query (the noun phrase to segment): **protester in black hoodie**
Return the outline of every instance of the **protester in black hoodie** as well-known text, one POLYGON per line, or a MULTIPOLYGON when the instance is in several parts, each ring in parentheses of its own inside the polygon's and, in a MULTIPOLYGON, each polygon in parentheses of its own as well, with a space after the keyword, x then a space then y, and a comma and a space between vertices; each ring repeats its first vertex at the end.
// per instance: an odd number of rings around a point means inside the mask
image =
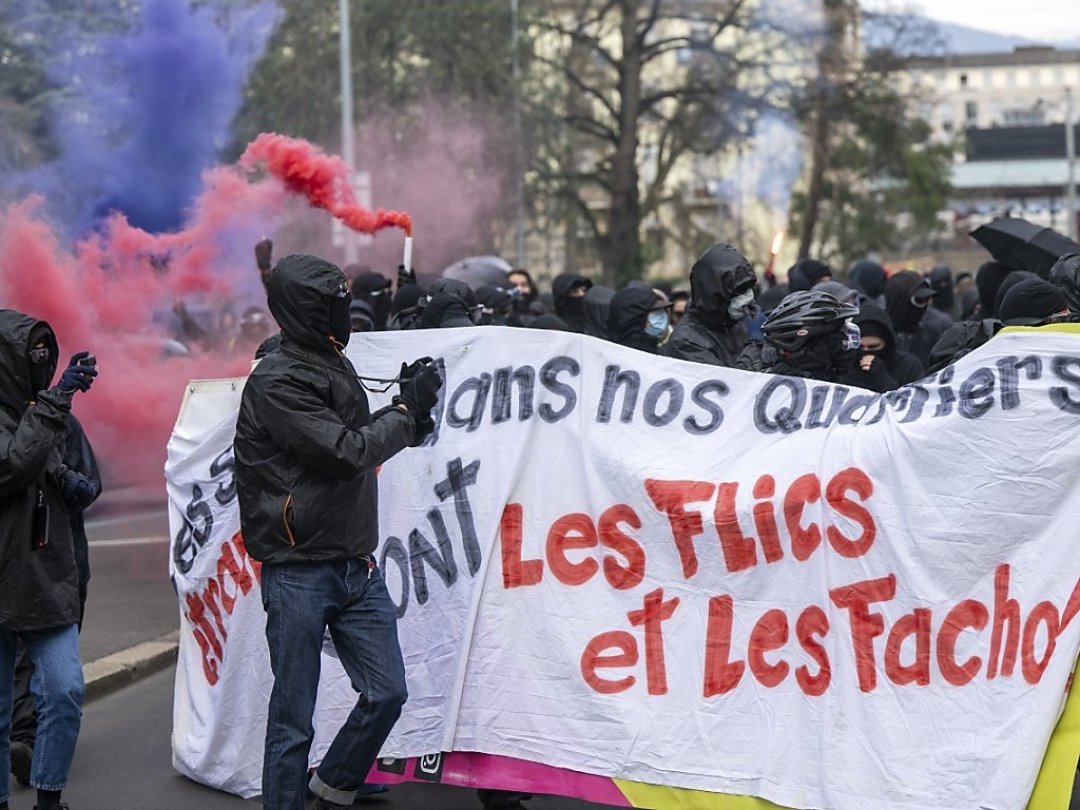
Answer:
POLYGON ((552 288, 555 314, 567 324, 571 331, 582 333, 586 333, 585 297, 589 289, 593 286, 591 281, 586 277, 575 273, 565 272, 554 277, 552 288))
POLYGON ((849 371, 859 347, 860 331, 850 320, 859 312, 855 306, 843 303, 827 293, 811 290, 794 292, 785 297, 766 319, 762 327, 766 341, 760 353, 761 372, 835 382, 849 371))
POLYGON ((615 294, 610 306, 609 329, 612 341, 624 346, 655 354, 658 350, 659 342, 666 336, 669 326, 671 304, 659 296, 650 288, 640 283, 632 283, 615 294))
POLYGON ((1060 289, 1048 281, 1035 277, 1020 282, 1012 286, 1002 300, 999 311, 1002 322, 1007 326, 1039 326, 1068 319, 1069 311, 1067 299, 1060 289))
POLYGON ((268 278, 268 304, 281 329, 281 348, 263 358, 249 376, 242 395, 234 444, 236 481, 242 530, 249 553, 262 563, 262 593, 267 615, 266 631, 274 683, 270 700, 263 775, 263 807, 269 810, 303 810, 308 786, 317 797, 314 807, 321 810, 350 806, 406 699, 405 674, 396 632, 395 612, 374 555, 379 538, 377 467, 408 446, 418 446, 434 427, 430 414, 442 383, 436 367, 425 358, 401 369, 399 398, 373 415, 355 369, 343 352, 351 336, 349 313, 351 297, 341 270, 316 256, 294 255, 280 259, 268 278), (361 696, 309 782, 307 768, 324 635, 328 627, 346 672, 361 696))
POLYGON ((898 348, 915 356, 924 367, 928 367, 930 350, 940 337, 942 331, 933 328, 924 322, 924 317, 933 295, 929 282, 917 273, 906 269, 890 277, 885 286, 886 309, 896 334, 898 348))
POLYGON ((748 259, 732 246, 718 243, 709 248, 694 264, 690 272, 691 292, 691 305, 660 352, 665 356, 724 367, 733 367, 748 339, 745 318, 755 311, 754 298, 755 274, 748 259))
POLYGON ((924 366, 912 355, 896 348, 897 340, 890 320, 885 310, 867 301, 862 305, 858 314, 853 317, 853 323, 860 328, 860 346, 857 362, 841 378, 842 382, 880 393, 898 388, 921 379, 924 374, 924 366))

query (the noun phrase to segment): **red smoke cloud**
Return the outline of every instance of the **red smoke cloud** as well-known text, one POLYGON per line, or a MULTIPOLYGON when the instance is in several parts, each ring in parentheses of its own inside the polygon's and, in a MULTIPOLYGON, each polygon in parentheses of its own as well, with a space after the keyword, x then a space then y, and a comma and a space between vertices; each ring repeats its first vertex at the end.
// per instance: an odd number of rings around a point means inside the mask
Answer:
POLYGON ((74 352, 85 349, 97 355, 101 375, 90 392, 75 397, 75 412, 85 426, 107 480, 161 489, 166 443, 189 380, 245 375, 251 360, 250 350, 244 354, 204 351, 194 347, 191 356, 164 359, 162 349, 169 335, 162 323, 176 301, 196 293, 208 303, 225 305, 234 291, 252 286, 247 280, 257 278, 250 250, 261 232, 268 230, 285 197, 276 182, 250 183, 234 169, 217 168, 205 174, 203 193, 191 211, 188 227, 179 232, 154 235, 131 226, 121 214, 110 215, 98 232, 67 248, 39 214, 41 198, 31 198, 0 213, 0 306, 25 312, 51 323, 61 346, 60 368, 74 352))
POLYGON ((412 223, 408 213, 378 209, 374 213, 361 206, 356 200, 349 178, 349 169, 341 158, 325 153, 307 141, 272 133, 261 133, 246 149, 240 160, 240 165, 249 168, 262 163, 271 174, 281 180, 291 192, 304 195, 312 206, 326 210, 350 228, 361 233, 372 234, 385 228, 396 227, 405 231, 406 235, 412 235, 412 223))

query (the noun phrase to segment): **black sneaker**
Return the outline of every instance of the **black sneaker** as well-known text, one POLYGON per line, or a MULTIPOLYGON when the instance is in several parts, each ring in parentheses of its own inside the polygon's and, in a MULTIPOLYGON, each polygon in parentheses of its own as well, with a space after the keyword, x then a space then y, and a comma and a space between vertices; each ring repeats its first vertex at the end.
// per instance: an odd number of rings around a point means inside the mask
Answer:
POLYGON ((331 802, 321 797, 317 797, 310 810, 347 810, 351 805, 343 805, 331 802))
POLYGON ((32 763, 33 750, 31 746, 22 741, 12 741, 10 749, 10 770, 15 776, 19 784, 25 787, 29 785, 32 763))

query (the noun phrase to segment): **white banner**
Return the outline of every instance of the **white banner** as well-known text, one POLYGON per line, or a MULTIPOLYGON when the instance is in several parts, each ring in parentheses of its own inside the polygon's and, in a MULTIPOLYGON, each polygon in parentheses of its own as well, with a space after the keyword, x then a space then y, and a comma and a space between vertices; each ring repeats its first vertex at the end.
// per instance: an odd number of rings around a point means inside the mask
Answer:
MULTIPOLYGON (((419 355, 437 356, 446 374, 434 437, 386 463, 380 472, 380 562, 399 615, 410 697, 383 753, 398 758, 453 751, 495 754, 604 777, 757 797, 796 808, 1023 808, 1030 794, 1080 647, 1080 557, 1075 546, 1080 518, 1080 355, 1075 334, 1037 329, 1003 334, 940 375, 885 396, 839 386, 666 360, 570 333, 490 328, 354 335, 349 353, 361 374, 385 378, 419 355)), ((243 551, 232 473, 231 441, 242 381, 193 384, 169 448, 173 575, 183 611, 173 739, 175 766, 196 780, 246 796, 258 793, 270 676, 256 563, 243 551)), ((335 659, 326 653, 311 762, 317 763, 356 698, 335 659)))

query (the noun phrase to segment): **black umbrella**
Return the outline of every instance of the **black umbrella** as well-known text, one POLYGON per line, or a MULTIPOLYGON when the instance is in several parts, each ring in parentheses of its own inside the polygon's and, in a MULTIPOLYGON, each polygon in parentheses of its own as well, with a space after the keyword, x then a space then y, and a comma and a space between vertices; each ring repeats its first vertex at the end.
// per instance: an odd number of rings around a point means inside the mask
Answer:
POLYGON ((996 219, 975 229, 970 235, 986 249, 996 261, 1016 270, 1028 270, 1046 278, 1053 264, 1063 255, 1080 252, 1080 245, 1057 232, 1022 219, 1006 217, 996 219))

